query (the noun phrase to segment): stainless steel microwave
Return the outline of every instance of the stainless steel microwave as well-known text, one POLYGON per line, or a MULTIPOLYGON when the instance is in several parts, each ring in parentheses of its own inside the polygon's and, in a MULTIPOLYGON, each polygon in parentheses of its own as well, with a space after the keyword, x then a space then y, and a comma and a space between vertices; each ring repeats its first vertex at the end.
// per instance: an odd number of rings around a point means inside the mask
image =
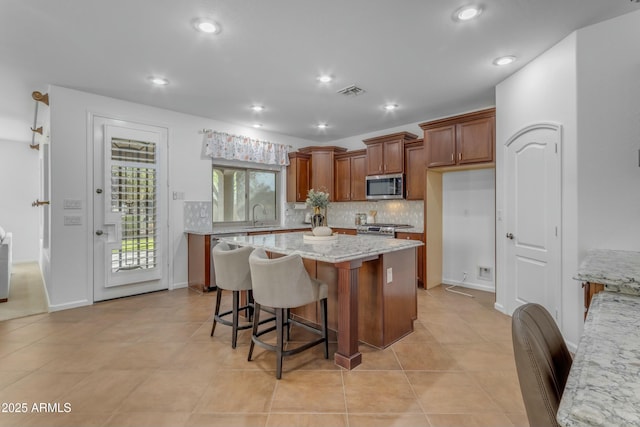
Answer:
POLYGON ((386 175, 366 176, 366 198, 370 200, 391 199, 402 199, 405 197, 404 174, 390 174, 386 175))

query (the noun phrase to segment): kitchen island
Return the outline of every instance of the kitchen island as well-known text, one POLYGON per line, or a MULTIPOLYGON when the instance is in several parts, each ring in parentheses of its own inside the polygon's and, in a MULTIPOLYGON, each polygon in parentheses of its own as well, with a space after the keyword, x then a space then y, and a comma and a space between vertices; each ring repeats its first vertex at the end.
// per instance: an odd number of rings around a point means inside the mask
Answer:
MULTIPOLYGON (((418 241, 365 236, 338 235, 336 240, 311 243, 304 240, 302 232, 292 233, 246 236, 223 237, 219 240, 232 244, 265 249, 274 257, 296 253, 302 257, 311 276, 326 282, 329 286, 329 327, 335 329, 338 335, 338 348, 334 358, 336 364, 347 369, 352 369, 362 363, 362 356, 358 348, 359 339, 377 347, 386 347, 412 331, 417 312, 416 285, 416 248, 423 244, 418 241)), ((314 322, 314 308, 310 307, 299 315, 314 322)))

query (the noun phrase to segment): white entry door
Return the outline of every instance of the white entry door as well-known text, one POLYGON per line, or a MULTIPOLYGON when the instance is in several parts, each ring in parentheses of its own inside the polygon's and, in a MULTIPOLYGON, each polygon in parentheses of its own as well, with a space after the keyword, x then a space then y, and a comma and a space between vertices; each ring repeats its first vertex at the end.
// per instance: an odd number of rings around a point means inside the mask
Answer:
POLYGON ((506 281, 508 312, 511 313, 520 305, 531 302, 538 303, 544 306, 560 325, 561 290, 561 126, 552 124, 540 124, 524 128, 505 143, 505 182, 506 196, 505 200, 506 250, 506 281))
POLYGON ((94 301, 98 301, 143 293, 167 288, 167 245, 166 226, 167 222, 166 171, 167 129, 95 116, 93 125, 94 163, 93 201, 94 205, 94 301))

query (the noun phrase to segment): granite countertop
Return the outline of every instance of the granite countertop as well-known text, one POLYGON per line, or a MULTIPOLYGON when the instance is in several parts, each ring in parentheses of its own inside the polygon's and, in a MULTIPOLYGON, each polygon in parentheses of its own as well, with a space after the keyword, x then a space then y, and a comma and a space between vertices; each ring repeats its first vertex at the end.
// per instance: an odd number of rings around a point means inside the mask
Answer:
POLYGON ((584 282, 599 283, 605 285, 605 290, 608 291, 636 295, 640 295, 640 252, 599 249, 590 251, 580 265, 578 272, 574 279, 584 282))
MULTIPOLYGON (((185 229, 183 233, 203 235, 216 235, 238 233, 243 233, 267 231, 295 230, 306 229, 310 229, 312 225, 305 223, 302 224, 282 226, 278 225, 274 225, 258 226, 254 227, 250 226, 230 226, 201 229, 185 229)), ((398 232, 418 233, 420 234, 424 232, 422 227, 412 227, 410 228, 397 229, 398 232)), ((336 229, 357 229, 356 225, 352 224, 331 224, 330 227, 336 229)))
POLYGON ((602 292, 595 295, 590 307, 584 328, 557 415, 557 420, 561 426, 619 426, 640 425, 640 334, 640 297, 608 292, 602 292))
POLYGON ((337 239, 333 240, 308 243, 303 240, 303 231, 294 233, 270 234, 251 236, 222 237, 220 240, 241 246, 251 246, 286 255, 296 253, 305 258, 334 263, 353 260, 375 255, 417 247, 423 245, 420 241, 383 238, 378 236, 348 235, 337 235, 337 239))
POLYGON ((265 231, 294 230, 307 229, 311 229, 310 224, 300 224, 298 225, 294 225, 282 226, 278 225, 252 226, 236 226, 220 227, 204 229, 185 229, 183 233, 206 235, 214 235, 238 233, 258 232, 265 231))

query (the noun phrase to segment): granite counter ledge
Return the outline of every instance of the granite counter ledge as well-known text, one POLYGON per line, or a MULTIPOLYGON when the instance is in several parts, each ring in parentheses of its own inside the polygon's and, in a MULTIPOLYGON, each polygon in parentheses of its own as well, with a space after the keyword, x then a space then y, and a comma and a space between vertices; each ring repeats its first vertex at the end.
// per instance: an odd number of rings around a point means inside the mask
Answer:
POLYGON ((633 295, 640 295, 640 252, 602 249, 598 249, 590 251, 581 263, 577 274, 574 279, 584 282, 604 285, 604 291, 623 293, 633 295))
POLYGON ((561 426, 621 426, 640 425, 640 335, 640 297, 609 292, 602 292, 595 295, 591 306, 558 410, 557 419, 561 426))

